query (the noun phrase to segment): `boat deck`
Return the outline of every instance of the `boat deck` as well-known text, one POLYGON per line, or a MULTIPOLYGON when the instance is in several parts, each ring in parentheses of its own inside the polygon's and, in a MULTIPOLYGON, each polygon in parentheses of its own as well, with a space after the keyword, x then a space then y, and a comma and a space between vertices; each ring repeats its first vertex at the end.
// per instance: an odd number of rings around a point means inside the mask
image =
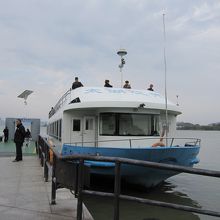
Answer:
MULTIPOLYGON (((1 157, 0 164, 0 174, 0 219, 9 220, 17 219, 16 220, 54 219, 72 220, 76 219, 77 199, 66 189, 61 189, 57 190, 57 194, 56 205, 50 205, 51 189, 51 181, 45 183, 43 177, 43 169, 40 165, 37 155, 33 156, 35 148, 33 144, 30 148, 23 147, 24 155, 30 155, 28 156, 24 156, 22 162, 11 162, 15 157, 10 155, 14 154, 15 147, 12 141, 7 143, 0 143, 0 153, 1 157)), ((92 219, 92 218, 85 206, 84 209, 84 219, 92 219)))

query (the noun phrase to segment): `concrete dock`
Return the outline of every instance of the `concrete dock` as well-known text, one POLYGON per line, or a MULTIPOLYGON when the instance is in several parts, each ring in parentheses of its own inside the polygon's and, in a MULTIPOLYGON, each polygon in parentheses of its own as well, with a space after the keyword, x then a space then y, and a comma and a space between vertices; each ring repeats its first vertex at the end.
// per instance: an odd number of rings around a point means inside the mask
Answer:
MULTIPOLYGON (((51 191, 51 181, 45 183, 43 177, 43 169, 40 165, 39 160, 37 156, 24 156, 23 161, 19 162, 12 162, 15 156, 5 156, 5 154, 0 156, 0 220, 14 220, 12 219, 21 220, 36 220, 34 219, 46 220, 50 219, 57 220, 72 220, 76 219, 76 215, 77 199, 66 189, 58 189, 57 194, 56 205, 50 205, 51 191)), ((88 220, 93 219, 88 211, 84 205, 83 215, 83 219, 88 220)))

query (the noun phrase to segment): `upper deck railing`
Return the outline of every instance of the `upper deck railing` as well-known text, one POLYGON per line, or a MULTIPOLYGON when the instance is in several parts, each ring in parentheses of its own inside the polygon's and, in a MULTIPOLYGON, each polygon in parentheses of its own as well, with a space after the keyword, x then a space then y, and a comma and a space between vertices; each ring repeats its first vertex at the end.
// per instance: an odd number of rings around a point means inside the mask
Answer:
POLYGON ((72 89, 70 89, 66 91, 64 95, 60 98, 56 105, 53 107, 49 113, 49 118, 50 118, 63 106, 66 102, 68 98, 68 97, 71 93, 72 89))

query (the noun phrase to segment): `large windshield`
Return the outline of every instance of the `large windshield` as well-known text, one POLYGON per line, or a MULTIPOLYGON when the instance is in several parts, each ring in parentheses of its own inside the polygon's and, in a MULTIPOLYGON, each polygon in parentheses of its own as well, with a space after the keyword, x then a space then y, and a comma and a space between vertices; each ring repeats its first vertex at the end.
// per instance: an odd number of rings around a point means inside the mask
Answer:
POLYGON ((122 136, 155 136, 159 135, 159 117, 158 115, 150 114, 139 114, 113 113, 101 113, 100 116, 100 135, 122 136))

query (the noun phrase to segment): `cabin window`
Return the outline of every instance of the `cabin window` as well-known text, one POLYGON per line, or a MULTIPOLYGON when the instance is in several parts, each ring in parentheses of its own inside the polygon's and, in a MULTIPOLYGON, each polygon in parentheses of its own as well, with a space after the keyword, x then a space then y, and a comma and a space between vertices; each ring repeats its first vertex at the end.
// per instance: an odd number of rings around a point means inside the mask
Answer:
POLYGON ((48 134, 53 137, 61 141, 62 137, 61 138, 62 132, 62 119, 61 119, 59 120, 58 120, 49 124, 47 130, 48 134))
POLYGON ((85 123, 85 130, 93 130, 93 126, 95 125, 93 125, 94 121, 93 118, 86 118, 85 123))
POLYGON ((119 121, 119 135, 131 136, 144 136, 148 135, 148 119, 146 115, 130 114, 120 114, 119 121))
POLYGON ((62 132, 62 120, 61 118, 58 122, 59 124, 59 129, 58 138, 61 142, 62 136, 61 138, 62 132))
POLYGON ((56 131, 55 135, 58 139, 58 130, 59 126, 58 125, 58 121, 55 122, 56 127, 56 131))
POLYGON ((122 136, 158 136, 159 134, 159 117, 158 115, 148 114, 137 114, 117 113, 101 113, 100 116, 100 135, 122 136))
POLYGON ((100 135, 115 135, 116 133, 116 114, 112 113, 102 113, 100 116, 100 135))
POLYGON ((81 129, 81 120, 79 119, 73 119, 73 131, 80 131, 81 129))

